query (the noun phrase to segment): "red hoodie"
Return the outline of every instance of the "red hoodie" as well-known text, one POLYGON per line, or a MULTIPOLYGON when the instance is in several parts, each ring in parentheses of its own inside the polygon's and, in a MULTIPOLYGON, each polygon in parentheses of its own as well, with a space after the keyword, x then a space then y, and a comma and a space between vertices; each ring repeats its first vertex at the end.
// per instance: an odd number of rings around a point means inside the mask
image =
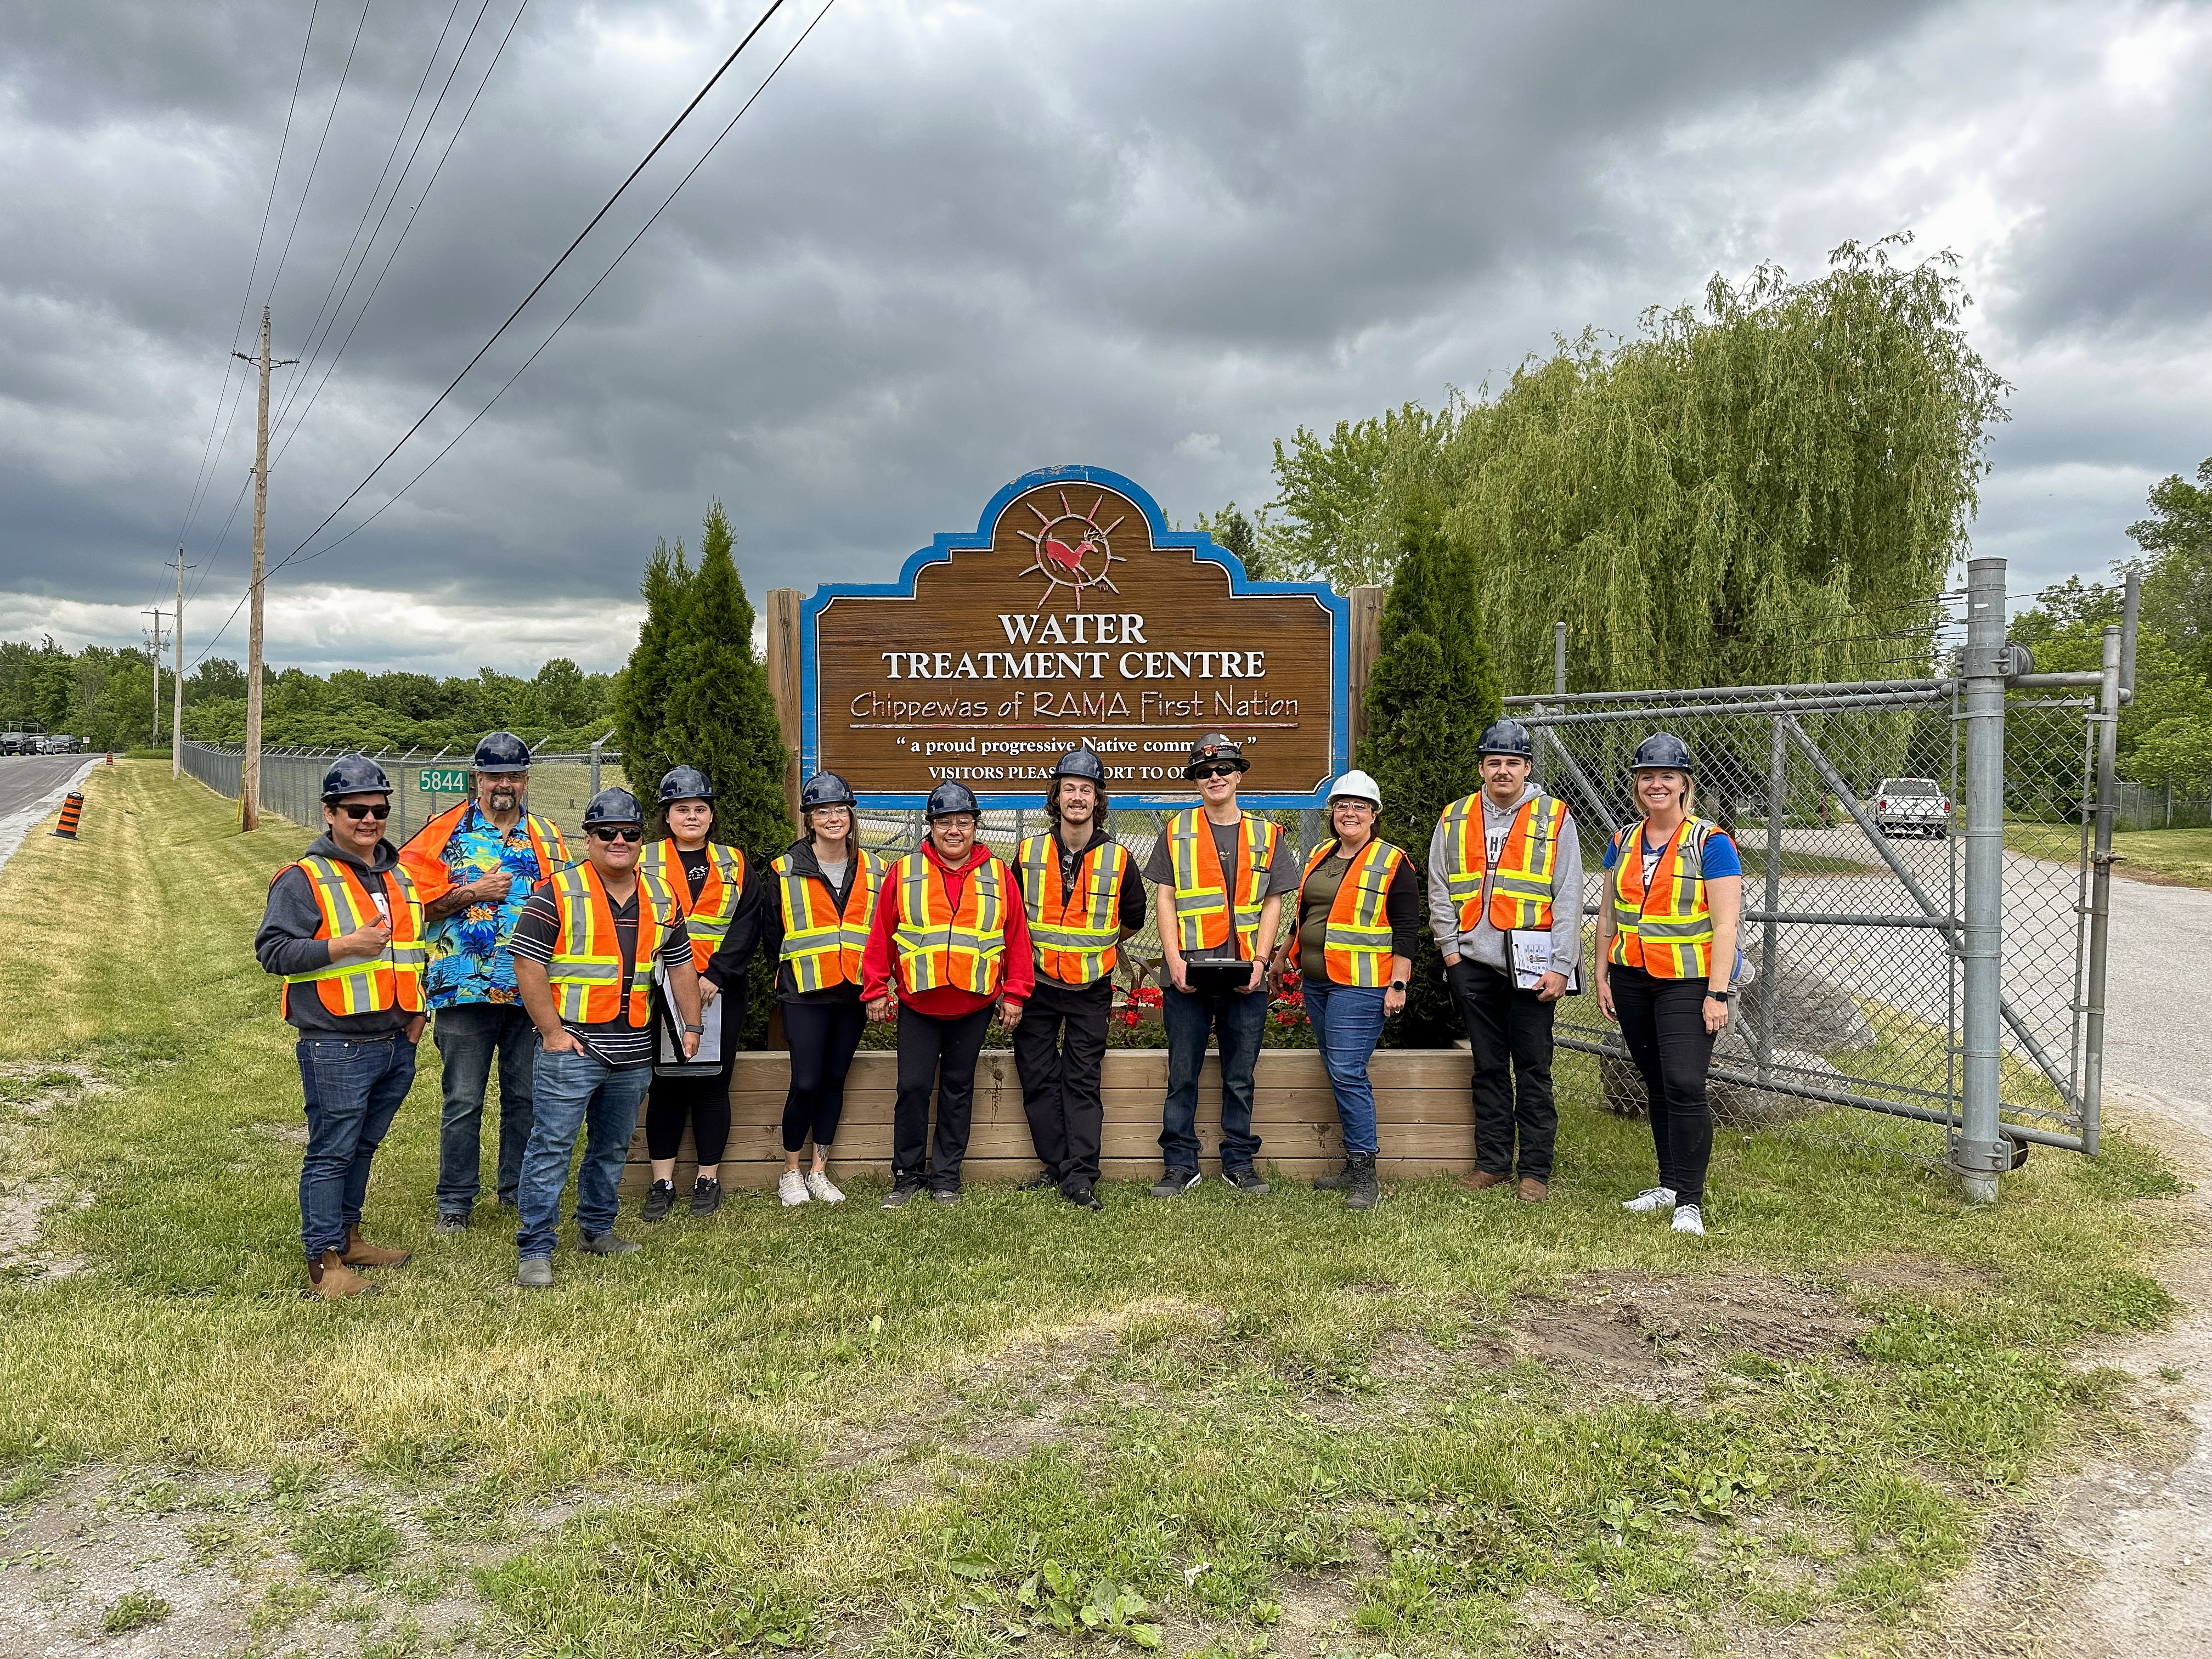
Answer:
MULTIPOLYGON (((1016 1006, 1026 1000, 1034 987, 1035 966, 1023 898, 1009 872, 1002 879, 1006 940, 1000 990, 988 997, 951 985, 908 994, 896 983, 893 936, 898 918, 897 884, 886 877, 876 902, 862 963, 863 997, 871 1001, 890 992, 919 1013, 945 1020, 967 1015, 1001 997, 1016 1006)), ((980 841, 972 845, 967 860, 956 870, 945 862, 933 840, 924 840, 921 851, 943 879, 948 904, 957 911, 963 891, 966 874, 993 854, 980 841)))

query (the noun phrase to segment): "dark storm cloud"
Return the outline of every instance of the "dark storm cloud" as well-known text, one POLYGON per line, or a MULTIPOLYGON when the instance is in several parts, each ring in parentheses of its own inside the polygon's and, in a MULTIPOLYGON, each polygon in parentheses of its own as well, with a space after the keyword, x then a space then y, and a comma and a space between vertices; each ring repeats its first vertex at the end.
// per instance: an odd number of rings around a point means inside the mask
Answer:
MULTIPOLYGON (((1585 321, 1626 330, 1644 305, 1692 297, 1707 274, 1778 255, 1807 275, 1834 242, 1908 225, 1967 249, 1984 349, 2023 388, 1990 484, 1991 534, 2049 563, 2061 544, 2144 477, 2188 465, 2203 395, 2114 396, 2097 366, 2203 357, 2212 186, 2200 164, 2208 88, 2196 9, 1793 4, 939 6, 843 1, 577 320, 416 491, 351 542, 276 579, 271 608, 299 607, 302 656, 374 660, 374 617, 335 630, 285 590, 375 590, 453 617, 453 664, 509 659, 466 630, 505 602, 573 615, 609 660, 643 552, 726 500, 754 587, 884 574, 933 530, 964 526, 999 483, 1036 464, 1086 459, 1147 481, 1176 516, 1266 495, 1269 439, 1495 376, 1585 321)), ((308 15, 301 5, 79 3, 15 9, 0 112, 0 582, 25 616, 150 598, 198 467, 308 15)), ((440 115, 340 326, 415 214, 374 306, 275 470, 270 546, 280 557, 345 493, 511 307, 751 20, 727 5, 532 3, 432 195, 414 212, 455 111, 440 115)), ((424 109, 484 0, 374 0, 276 293, 279 353, 301 346, 449 15, 424 109)), ((412 473, 537 346, 813 13, 793 2, 578 258, 338 529, 412 473)), ((361 7, 323 0, 256 295, 270 280, 361 7)), ((242 523, 216 551, 250 451, 251 403, 240 410, 190 539, 226 610, 244 571, 242 523)), ((463 100, 514 11, 493 0, 455 84, 463 100)))

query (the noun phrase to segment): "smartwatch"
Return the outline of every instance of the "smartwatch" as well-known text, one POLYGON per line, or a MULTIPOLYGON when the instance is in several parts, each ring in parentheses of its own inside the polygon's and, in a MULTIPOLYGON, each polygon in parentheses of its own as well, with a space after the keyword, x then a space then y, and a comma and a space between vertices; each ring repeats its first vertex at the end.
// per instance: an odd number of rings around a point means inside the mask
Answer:
POLYGON ((1401 993, 1406 992, 1408 988, 1408 981, 1404 980, 1394 980, 1389 982, 1389 989, 1401 993))
POLYGON ((1716 992, 1709 990, 1706 994, 1708 1000, 1719 1000, 1726 1004, 1730 1000, 1733 994, 1731 990, 1716 992))
POLYGON ((703 1035, 704 1024, 686 1024, 683 1029, 688 1033, 703 1035))

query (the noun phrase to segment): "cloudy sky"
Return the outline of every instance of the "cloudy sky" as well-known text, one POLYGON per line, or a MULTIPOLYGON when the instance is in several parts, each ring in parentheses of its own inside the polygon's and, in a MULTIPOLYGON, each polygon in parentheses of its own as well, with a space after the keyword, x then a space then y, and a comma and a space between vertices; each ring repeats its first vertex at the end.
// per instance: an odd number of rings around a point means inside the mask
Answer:
MULTIPOLYGON (((1805 1, 1580 3, 840 0, 627 259, 483 420, 374 524, 270 580, 270 658, 279 665, 530 669, 550 653, 611 668, 631 642, 641 557, 724 500, 752 589, 884 576, 935 530, 967 527, 996 487, 1036 465, 1083 460, 1134 476, 1176 517, 1268 497, 1272 439, 1503 378, 1562 331, 1632 328, 1638 312, 1769 259, 1810 276, 1836 242, 1901 230, 1963 256, 1978 347, 2016 387, 1984 488, 1977 549, 2010 557, 2015 592, 2119 556, 2148 484, 2212 453, 2212 5, 1805 1)), ((761 13, 759 0, 12 0, 0 76, 0 636, 132 641, 181 533, 192 564, 188 658, 239 601, 246 568, 252 401, 228 356, 267 298, 282 357, 268 541, 273 564, 344 498, 514 307, 761 13)), ((541 343, 819 12, 821 0, 786 0, 750 51, 445 409, 313 546, 350 529, 421 469, 541 343)), ((242 657, 242 623, 213 648, 242 657)))

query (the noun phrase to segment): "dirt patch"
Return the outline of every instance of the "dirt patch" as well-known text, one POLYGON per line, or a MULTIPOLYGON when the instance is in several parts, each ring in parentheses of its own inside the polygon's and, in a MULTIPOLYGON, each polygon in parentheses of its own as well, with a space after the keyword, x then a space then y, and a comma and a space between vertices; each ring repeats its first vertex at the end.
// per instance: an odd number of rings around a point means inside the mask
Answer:
POLYGON ((1700 1389, 1705 1375, 1730 1356, 1747 1352, 1790 1363, 1853 1352, 1852 1341, 1873 1325, 1818 1285, 1765 1275, 1664 1276, 1634 1270, 1582 1273, 1568 1279, 1557 1297, 1524 1303, 1499 1345, 1508 1359, 1530 1358, 1652 1401, 1700 1389))
POLYGON ((1960 1264, 1938 1262, 1915 1256, 1873 1257, 1847 1265, 1842 1274, 1855 1288, 1869 1291, 1893 1291, 1925 1300, 1939 1300, 1978 1294, 1979 1279, 1973 1271, 1960 1264))

